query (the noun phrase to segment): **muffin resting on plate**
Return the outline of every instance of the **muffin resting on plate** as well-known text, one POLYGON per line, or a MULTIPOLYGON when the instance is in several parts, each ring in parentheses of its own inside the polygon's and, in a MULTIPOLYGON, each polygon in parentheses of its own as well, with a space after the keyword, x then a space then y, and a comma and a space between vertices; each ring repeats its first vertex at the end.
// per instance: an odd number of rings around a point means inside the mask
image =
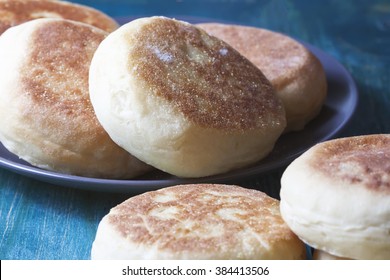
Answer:
POLYGON ((91 100, 98 118, 104 128, 116 143, 143 161, 165 172, 182 177, 201 177, 225 172, 255 163, 270 153, 285 127, 285 114, 282 103, 276 96, 270 83, 258 68, 227 44, 191 24, 162 17, 151 17, 138 19, 126 24, 110 34, 99 46, 92 60, 89 79, 91 100))
POLYGON ((143 173, 151 168, 115 144, 97 120, 89 98, 88 83, 89 65, 96 48, 106 36, 106 32, 90 25, 62 19, 36 19, 8 29, 0 37, 0 141, 8 150, 35 166, 64 173, 90 177, 113 178, 130 178, 143 173))

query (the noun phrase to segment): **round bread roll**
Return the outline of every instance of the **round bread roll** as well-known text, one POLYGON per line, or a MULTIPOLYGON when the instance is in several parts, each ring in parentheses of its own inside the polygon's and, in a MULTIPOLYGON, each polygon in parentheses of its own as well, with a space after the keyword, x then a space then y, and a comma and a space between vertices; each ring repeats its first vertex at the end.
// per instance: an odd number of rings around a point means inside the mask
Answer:
POLYGON ((7 29, 11 27, 34 19, 43 18, 59 18, 72 20, 87 23, 109 32, 110 32, 118 28, 118 23, 113 19, 107 15, 93 8, 78 4, 64 1, 42 0, 2 0, 0 3, 0 35, 7 29))
POLYGON ((239 168, 258 161, 263 158, 270 152, 285 126, 285 113, 281 103, 274 93, 271 85, 260 70, 227 44, 188 23, 162 17, 140 18, 124 25, 109 35, 99 46, 92 60, 90 71, 90 97, 99 121, 116 143, 143 161, 161 170, 180 177, 199 177, 216 174, 239 168))
POLYGON ((196 25, 208 33, 221 39, 233 47, 257 66, 271 82, 275 89, 276 93, 283 103, 286 113, 287 124, 285 132, 301 130, 311 120, 318 115, 325 101, 327 93, 327 84, 325 72, 319 60, 305 47, 295 40, 285 35, 260 28, 244 26, 214 23, 204 23, 196 25))
POLYGON ((92 248, 91 259, 245 259, 304 259, 306 255, 305 245, 291 231, 281 218, 279 210, 279 201, 272 198, 261 192, 231 185, 193 184, 195 185, 180 185, 142 194, 131 198, 112 209, 100 222, 92 248))
POLYGON ((281 178, 280 204, 282 217, 290 227, 300 238, 313 247, 337 256, 354 259, 390 259, 390 135, 382 134, 350 137, 333 140, 319 144, 310 149, 290 164, 281 178))
POLYGON ((107 33, 93 26, 73 21, 57 19, 38 19, 10 28, 0 36, 0 140, 7 149, 33 165, 46 169, 77 175, 110 178, 129 178, 143 173, 151 168, 132 156, 113 142, 97 120, 89 99, 88 86, 88 71, 93 54, 100 42, 106 37, 107 33))

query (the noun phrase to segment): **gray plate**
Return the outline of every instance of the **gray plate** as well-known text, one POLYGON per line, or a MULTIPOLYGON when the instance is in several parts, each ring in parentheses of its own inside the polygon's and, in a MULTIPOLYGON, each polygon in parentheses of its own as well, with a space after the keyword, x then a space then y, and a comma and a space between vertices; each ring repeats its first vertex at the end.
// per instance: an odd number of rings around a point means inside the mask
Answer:
POLYGON ((264 159, 251 166, 223 174, 196 179, 183 179, 158 171, 153 172, 145 176, 130 180, 114 180, 91 178, 63 174, 40 169, 32 166, 8 151, 0 144, 0 166, 8 170, 43 181, 62 186, 98 191, 117 192, 142 192, 176 184, 208 182, 213 183, 234 183, 255 176, 260 176, 270 171, 287 165, 294 159, 315 144, 335 137, 346 125, 352 116, 357 104, 358 94, 355 82, 345 68, 332 57, 315 47, 305 44, 319 59, 323 65, 326 73, 328 84, 328 94, 325 105, 319 115, 305 127, 302 131, 290 133, 281 136, 271 154, 264 159))

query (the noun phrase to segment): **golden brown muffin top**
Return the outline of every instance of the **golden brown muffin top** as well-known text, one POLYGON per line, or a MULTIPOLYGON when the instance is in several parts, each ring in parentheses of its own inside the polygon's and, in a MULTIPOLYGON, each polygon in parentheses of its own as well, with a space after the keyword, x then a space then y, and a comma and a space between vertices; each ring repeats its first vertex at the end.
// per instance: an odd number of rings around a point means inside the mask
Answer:
POLYGON ((0 34, 10 27, 35 19, 42 18, 59 18, 77 21, 87 23, 109 32, 115 30, 119 25, 111 18, 98 10, 85 6, 68 2, 41 0, 9 0, 7 1, 0 1, 0 34))
POLYGON ((300 78, 300 76, 311 69, 320 67, 318 60, 304 46, 293 39, 283 34, 255 27, 215 23, 202 23, 197 25, 208 33, 221 39, 228 43, 258 67, 271 82, 277 90, 284 87, 295 80, 300 78))
POLYGON ((128 58, 129 71, 143 84, 147 91, 168 101, 191 121, 203 127, 209 127, 227 130, 239 130, 254 129, 284 124, 285 122, 284 110, 281 103, 274 93, 272 86, 259 69, 226 43, 187 23, 161 17, 152 17, 126 38, 131 46, 128 58))
MULTIPOLYGON (((48 19, 36 25, 29 38, 30 47, 21 66, 19 92, 24 101, 23 117, 26 123, 32 122, 41 133, 47 133, 48 140, 55 135, 62 135, 55 140, 75 152, 73 143, 76 141, 88 143, 97 139, 101 141, 110 139, 96 118, 92 105, 89 99, 88 80, 89 67, 93 54, 100 43, 108 34, 102 30, 86 24, 60 19, 48 19)), ((80 148, 85 146, 80 144, 80 148)))
POLYGON ((267 251, 271 254, 279 255, 272 250, 281 244, 296 249, 303 245, 289 229, 280 216, 278 201, 261 192, 231 185, 202 184, 194 185, 180 185, 142 194, 131 198, 112 209, 108 215, 108 222, 127 240, 141 246, 151 247, 156 246, 158 250, 162 250, 174 253, 183 252, 191 252, 207 255, 207 252, 214 251, 229 255, 234 258, 245 258, 249 256, 260 255, 267 256, 267 251))
POLYGON ((369 135, 341 138, 322 143, 313 148, 310 164, 312 167, 329 177, 355 184, 362 185, 370 190, 389 193, 390 191, 390 135, 386 134, 377 134, 375 135, 369 135))

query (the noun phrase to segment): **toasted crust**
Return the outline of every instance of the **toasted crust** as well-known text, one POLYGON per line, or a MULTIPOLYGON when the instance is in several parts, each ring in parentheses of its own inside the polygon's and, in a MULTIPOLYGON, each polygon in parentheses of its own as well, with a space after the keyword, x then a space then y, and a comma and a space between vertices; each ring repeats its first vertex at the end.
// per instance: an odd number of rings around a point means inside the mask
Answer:
POLYGON ((101 223, 116 232, 117 236, 105 236, 104 226, 100 226, 92 250, 92 258, 114 258, 126 256, 130 258, 207 259, 299 259, 305 257, 305 249, 303 243, 290 231, 281 218, 279 212, 279 202, 258 191, 246 189, 236 186, 200 184, 198 185, 181 185, 167 188, 134 197, 113 208, 101 223), (123 241, 127 244, 122 248, 115 248, 117 242, 123 241))
POLYGON ((276 93, 283 102, 286 112, 287 124, 286 131, 297 130, 301 129, 318 114, 326 98, 327 88, 326 76, 321 64, 315 56, 305 47, 294 39, 282 34, 259 28, 244 26, 213 23, 204 23, 196 25, 210 34, 222 39, 236 49, 258 67, 270 81, 275 89, 276 93))
POLYGON ((108 33, 89 25, 73 21, 58 19, 36 19, 9 29, 0 38, 0 55, 4 58, 0 67, 0 73, 3 78, 0 82, 0 106, 1 110, 0 131, 0 139, 6 148, 31 164, 47 169, 84 176, 111 178, 130 178, 145 172, 151 168, 136 159, 113 142, 97 120, 89 98, 88 83, 89 65, 95 50, 108 33))
POLYGON ((281 212, 285 221, 299 237, 313 247, 333 255, 354 259, 390 259, 390 134, 376 134, 343 138, 328 141, 314 146, 289 165, 281 178, 281 212))
POLYGON ((334 140, 319 146, 314 150, 309 163, 312 169, 323 174, 325 176, 333 178, 336 181, 359 185, 367 190, 382 193, 386 195, 390 195, 390 135, 368 135, 334 140))
POLYGON ((114 141, 145 162, 157 168, 174 175, 184 177, 199 177, 217 174, 248 165, 262 159, 270 152, 285 126, 285 116, 283 106, 274 93, 271 85, 264 77, 260 70, 225 43, 188 23, 162 17, 150 17, 137 19, 121 27, 106 38, 99 46, 91 63, 89 84, 91 100, 99 120, 114 141))
POLYGON ((218 128, 230 130, 259 128, 279 118, 282 111, 280 102, 276 99, 271 85, 264 75, 232 48, 223 42, 207 35, 206 33, 191 25, 163 18, 155 18, 142 26, 128 38, 133 46, 129 53, 129 69, 136 67, 137 78, 147 85, 152 93, 163 98, 174 105, 186 118, 203 127, 218 128))
POLYGON ((110 32, 118 28, 118 24, 113 19, 101 12, 92 8, 78 4, 61 1, 37 0, 10 0, 6 1, 0 1, 0 34, 10 27, 23 23, 27 21, 39 18, 59 18, 72 20, 87 23, 106 31, 110 32))

